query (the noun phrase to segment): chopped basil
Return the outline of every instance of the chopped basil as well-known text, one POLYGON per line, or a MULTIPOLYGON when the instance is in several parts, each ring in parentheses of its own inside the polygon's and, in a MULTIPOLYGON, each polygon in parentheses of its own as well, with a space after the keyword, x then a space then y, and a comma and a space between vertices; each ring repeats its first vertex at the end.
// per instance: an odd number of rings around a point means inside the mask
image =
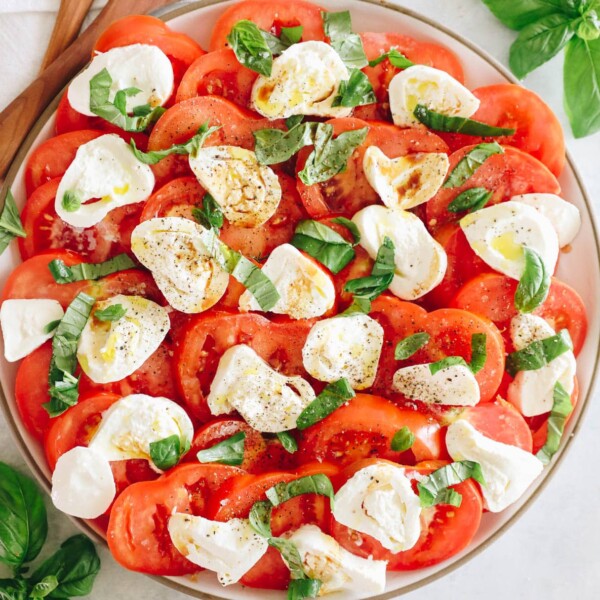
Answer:
POLYGON ((267 77, 271 75, 273 60, 273 53, 262 32, 254 22, 247 20, 241 20, 234 25, 227 37, 227 41, 234 52, 238 61, 246 67, 258 73, 267 77))
POLYGON ((294 436, 288 431, 284 431, 276 433, 278 439, 286 451, 291 454, 295 453, 298 449, 298 444, 294 436))
POLYGON ((511 128, 501 128, 493 126, 474 120, 464 117, 450 116, 428 109, 425 105, 417 104, 413 112, 414 116, 422 123, 434 131, 458 133, 469 135, 485 137, 505 136, 509 136, 514 134, 516 130, 511 128))
POLYGON ((246 433, 241 431, 207 449, 199 451, 197 454, 198 461, 202 463, 218 463, 233 466, 237 466, 242 464, 244 459, 244 452, 246 433))
POLYGON ((486 344, 487 342, 487 337, 485 333, 476 333, 471 336, 471 360, 469 364, 470 370, 475 374, 485 367, 487 356, 486 344))
POLYGON ((450 504, 454 506, 460 506, 462 500, 462 496, 454 490, 448 491, 449 487, 460 483, 471 478, 483 485, 486 485, 479 462, 465 461, 454 462, 434 471, 422 481, 417 484, 420 499, 422 507, 429 507, 439 504, 450 504))
POLYGON ((387 59, 394 66, 401 69, 405 69, 415 65, 416 64, 412 62, 396 49, 392 48, 391 50, 381 55, 375 59, 369 62, 369 67, 374 67, 378 65, 382 62, 387 59))
POLYGON ((281 482, 266 490, 266 496, 275 507, 297 496, 308 494, 315 494, 328 497, 333 508, 334 497, 335 493, 330 478, 323 474, 316 474, 307 476, 288 482, 281 482))
POLYGON ((415 440, 415 437, 411 430, 406 426, 404 426, 394 434, 391 443, 391 450, 398 452, 403 452, 411 448, 415 440))
POLYGON ((64 194, 61 203, 63 208, 68 212, 73 212, 77 211, 80 207, 82 203, 81 196, 76 192, 71 190, 67 190, 64 194))
POLYGON ((338 217, 331 219, 332 222, 339 224, 345 227, 350 231, 352 235, 354 240, 352 245, 355 246, 360 243, 361 235, 357 225, 351 220, 345 217, 338 217))
POLYGON ((325 34, 329 38, 331 46, 335 49, 347 67, 360 69, 368 65, 368 61, 366 57, 360 36, 352 31, 351 17, 349 11, 334 12, 325 12, 321 12, 325 34))
POLYGON ((169 148, 161 150, 155 151, 144 152, 138 149, 133 139, 130 140, 132 151, 138 160, 147 165, 154 165, 164 158, 171 155, 188 155, 195 157, 199 149, 201 148, 208 137, 221 128, 221 126, 216 126, 210 127, 206 121, 199 128, 196 134, 186 142, 181 144, 175 144, 169 148))
POLYGON ((567 420, 573 409, 571 402, 570 396, 558 380, 555 384, 553 394, 553 404, 547 424, 547 437, 544 445, 535 456, 544 464, 548 464, 553 456, 558 451, 567 420))
POLYGON ((303 26, 301 25, 291 27, 282 27, 281 29, 280 38, 282 42, 288 46, 299 43, 302 37, 303 31, 303 26))
POLYGON ((542 258, 533 250, 523 246, 524 257, 525 261, 525 268, 517 287, 514 298, 515 307, 522 313, 527 313, 531 312, 541 305, 546 300, 549 290, 551 281, 550 276, 547 272, 542 258))
POLYGON ((136 88, 128 88, 117 92, 112 103, 109 98, 113 81, 107 69, 104 68, 89 81, 90 92, 90 111, 96 115, 113 124, 123 130, 130 132, 140 132, 145 130, 149 125, 157 120, 165 111, 164 107, 157 106, 148 112, 146 106, 133 108, 134 116, 128 116, 126 106, 126 98, 137 94, 140 90, 136 88))
POLYGON ((303 430, 320 421, 332 413, 356 395, 346 379, 343 378, 328 384, 323 390, 301 413, 297 419, 297 429, 303 430))
POLYGON ((396 360, 406 360, 412 356, 420 349, 428 343, 430 339, 430 335, 425 332, 419 332, 405 338, 399 342, 396 346, 394 355, 396 360))
POLYGON ((58 326, 59 325, 61 320, 60 319, 49 322, 44 328, 44 333, 50 333, 54 331, 58 326))
POLYGON ((0 215, 0 255, 6 249, 11 241, 16 237, 21 237, 25 238, 27 235, 23 227, 15 201, 11 191, 7 190, 4 206, 0 215))
POLYGON ((193 207, 192 214, 195 220, 207 229, 212 229, 219 230, 223 225, 224 221, 224 217, 220 207, 218 204, 210 194, 206 193, 203 198, 202 203, 202 208, 193 207))
POLYGON ((82 331, 91 313, 95 299, 82 292, 80 292, 67 308, 63 317, 57 327, 52 342, 52 355, 49 373, 49 389, 50 401, 42 405, 51 417, 57 417, 78 402, 78 378, 74 377, 74 373, 77 366, 77 344, 82 331))
POLYGON ((434 375, 438 372, 449 367, 458 365, 462 366, 469 367, 465 359, 459 356, 448 356, 438 361, 429 364, 430 373, 434 375))
POLYGON ((114 322, 119 320, 126 314, 127 310, 120 304, 109 305, 105 310, 97 310, 94 312, 94 316, 97 320, 105 322, 114 322))
POLYGON ((465 211, 473 212, 482 208, 486 205, 493 196, 493 192, 481 187, 474 187, 466 190, 462 192, 448 205, 447 210, 454 213, 465 211))
POLYGON ((346 81, 341 81, 338 93, 334 99, 332 105, 334 107, 353 107, 376 103, 377 101, 376 97, 369 79, 366 74, 358 69, 350 69, 350 78, 346 81))
POLYGON ((553 336, 540 340, 535 341, 522 349, 511 353, 507 356, 506 363, 506 371, 513 377, 520 371, 536 370, 543 367, 562 354, 573 349, 571 338, 567 329, 563 329, 553 336))
POLYGON ((355 256, 355 252, 350 244, 340 235, 328 226, 313 220, 303 220, 297 225, 291 244, 307 253, 337 275, 355 256))
POLYGON ((56 283, 61 284, 68 284, 76 281, 95 280, 117 272, 137 267, 136 264, 127 254, 123 253, 101 263, 81 263, 69 267, 60 259, 54 259, 47 265, 56 283))
POLYGON ((188 439, 183 440, 177 435, 172 435, 161 440, 149 443, 150 457, 154 465, 160 470, 165 471, 178 464, 181 458, 190 448, 190 443, 188 439))
POLYGON ((317 598, 322 584, 321 580, 304 578, 306 579, 299 579, 291 580, 289 584, 287 598, 289 600, 303 600, 309 598, 317 598))
POLYGON ((504 149, 496 142, 490 143, 483 143, 476 146, 465 155, 458 163, 452 171, 443 185, 446 188, 452 188, 462 186, 477 170, 488 158, 496 154, 504 154, 504 149))

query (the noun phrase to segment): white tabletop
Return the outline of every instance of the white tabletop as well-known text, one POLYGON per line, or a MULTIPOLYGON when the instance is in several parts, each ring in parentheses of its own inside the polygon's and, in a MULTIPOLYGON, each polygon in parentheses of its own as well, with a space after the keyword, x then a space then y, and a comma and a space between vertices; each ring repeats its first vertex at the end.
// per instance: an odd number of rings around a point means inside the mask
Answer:
MULTIPOLYGON (((584 422, 558 472, 528 512, 493 545, 467 564, 444 578, 405 596, 409 600, 453 599, 520 600, 586 600, 599 597, 600 581, 600 478, 598 472, 600 455, 600 398, 593 397, 584 422)), ((49 36, 58 0, 0 0, 0 43, 3 47, 0 68, 0 110, 34 77, 49 36)), ((398 4, 427 15, 481 46, 503 63, 507 63, 509 46, 515 34, 501 25, 488 11, 480 0, 398 0, 398 4)), ((599 170, 600 134, 581 140, 574 140, 569 131, 562 105, 562 60, 557 57, 528 77, 525 84, 539 94, 558 114, 565 127, 568 147, 582 175, 596 210, 600 210, 600 181, 599 170)), ((156 600, 184 600, 187 596, 170 590, 143 576, 125 571, 114 562, 107 550, 100 548, 102 568, 93 592, 89 597, 93 600, 133 599, 156 600)), ((51 527, 46 551, 53 550, 67 536, 77 532, 76 527, 47 501, 51 527)), ((0 459, 26 472, 27 467, 12 442, 4 419, 0 415, 0 459)))

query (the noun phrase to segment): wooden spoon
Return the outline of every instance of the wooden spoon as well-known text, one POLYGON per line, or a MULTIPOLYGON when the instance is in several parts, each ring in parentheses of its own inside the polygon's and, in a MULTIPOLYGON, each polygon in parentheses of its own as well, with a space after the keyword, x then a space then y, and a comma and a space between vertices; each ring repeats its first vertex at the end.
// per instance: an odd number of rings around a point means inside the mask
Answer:
POLYGON ((50 101, 55 97, 71 78, 89 62, 93 46, 102 31, 119 18, 133 14, 142 14, 173 2, 175 0, 110 0, 98 16, 79 38, 70 46, 31 83, 27 88, 0 113, 0 178, 4 177, 10 164, 29 131, 50 101))
POLYGON ((51 36, 49 43, 40 68, 40 73, 56 59, 76 38, 84 19, 88 12, 93 0, 61 0, 60 6, 51 36))

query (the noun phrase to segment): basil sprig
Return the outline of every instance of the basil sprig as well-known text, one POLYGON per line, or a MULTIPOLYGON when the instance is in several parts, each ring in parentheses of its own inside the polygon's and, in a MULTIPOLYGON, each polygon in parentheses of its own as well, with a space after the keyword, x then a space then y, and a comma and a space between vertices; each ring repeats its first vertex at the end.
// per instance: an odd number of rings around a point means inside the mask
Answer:
POLYGON ((224 217, 220 207, 213 197, 210 194, 206 193, 203 198, 201 208, 196 207, 192 209, 192 214, 195 220, 207 229, 213 229, 218 231, 223 225, 224 221, 224 217))
POLYGON ((374 67, 378 65, 382 62, 387 59, 391 65, 398 68, 403 69, 409 68, 415 64, 395 48, 392 48, 391 50, 368 62, 370 67, 374 67))
POLYGON ((291 242, 295 247, 305 252, 320 262, 335 274, 339 272, 355 258, 355 252, 351 244, 346 241, 342 236, 328 226, 313 220, 303 220, 297 226, 291 242))
POLYGON ((474 120, 465 117, 449 116, 432 110, 418 103, 413 112, 414 115, 418 120, 429 128, 435 131, 457 133, 468 135, 485 137, 508 136, 513 135, 516 130, 511 128, 501 128, 493 126, 474 120))
POLYGON ((35 484, 28 478, 4 463, 0 463, 0 561, 13 570, 13 578, 0 580, 0 597, 4 600, 33 600, 41 598, 66 598, 90 594, 96 576, 100 567, 100 562, 92 543, 85 535, 76 535, 65 541, 61 548, 39 565, 27 579, 23 575, 32 567, 24 565, 36 559, 45 543, 48 529, 47 516, 42 496, 35 484))
POLYGON ((465 155, 458 163, 452 171, 443 185, 444 188, 453 188, 462 186, 484 163, 487 159, 496 154, 504 154, 504 149, 496 142, 490 143, 483 143, 476 146, 465 155))
POLYGON ((114 322, 118 321, 126 315, 127 309, 121 304, 113 304, 102 310, 96 310, 94 313, 94 318, 100 321, 105 322, 114 322))
POLYGON ((298 444, 293 434, 289 431, 285 431, 281 432, 277 432, 276 436, 286 451, 291 454, 295 453, 298 449, 298 444))
POLYGON ((67 308, 64 315, 56 329, 52 341, 52 355, 49 373, 49 389, 50 401, 42 405, 51 417, 58 416, 77 403, 79 394, 78 386, 79 380, 74 374, 77 364, 77 346, 79 338, 91 313, 95 299, 82 292, 80 292, 67 308))
POLYGON ((332 103, 332 107, 353 107, 376 103, 377 99, 375 95, 369 79, 365 73, 358 69, 350 69, 350 76, 348 80, 341 81, 337 94, 332 103))
POLYGON ((136 267, 136 263, 126 254, 122 253, 106 261, 99 263, 82 263, 71 266, 67 266, 62 259, 54 259, 47 265, 56 283, 61 284, 66 284, 78 281, 92 280, 96 280, 111 274, 136 267))
POLYGON ((544 303, 548 295, 551 281, 550 275, 546 270, 545 265, 540 255, 530 248, 523 246, 525 265, 524 271, 519 282, 515 292, 514 301, 515 307, 522 313, 530 313, 544 303))
POLYGON ((449 487, 458 484, 470 478, 473 479, 482 485, 485 485, 485 480, 479 463, 465 460, 451 463, 434 471, 422 481, 417 484, 417 487, 422 507, 429 507, 439 504, 449 504, 458 507, 462 504, 462 495, 449 487))
POLYGON ((176 435, 172 435, 160 440, 149 443, 149 449, 150 457, 154 465, 160 470, 165 471, 178 464, 181 458, 190 448, 190 442, 187 438, 183 439, 176 435))
POLYGON ((482 209, 489 201, 493 197, 493 192, 483 187, 475 187, 463 191, 455 198, 450 203, 447 207, 448 212, 458 213, 465 211, 473 212, 482 209))
POLYGON ((149 165, 154 165, 164 158, 171 155, 188 155, 195 157, 198 151, 203 145, 208 137, 221 128, 221 126, 209 126, 206 121, 200 126, 195 135, 186 142, 181 144, 175 144, 169 148, 161 150, 144 152, 138 149, 136 145, 135 140, 131 139, 130 143, 133 153, 140 162, 149 165))
POLYGON ((355 396, 353 389, 345 378, 341 378, 335 382, 329 383, 323 390, 300 414, 297 419, 296 425, 299 430, 303 430, 322 420, 332 413, 355 396))
POLYGON ((545 339, 534 341, 524 348, 520 350, 508 354, 506 361, 506 371, 513 377, 520 371, 524 371, 537 370, 547 365, 553 360, 564 353, 573 350, 573 346, 569 333, 567 329, 563 329, 556 334, 545 339))
POLYGON ((306 494, 315 494, 328 497, 332 508, 333 508, 335 494, 330 478, 323 474, 308 475, 289 482, 280 482, 267 490, 266 495, 273 506, 277 506, 295 497, 306 494))
POLYGON ((128 116, 126 105, 127 96, 134 96, 141 91, 137 88, 128 88, 117 91, 112 102, 109 99, 113 79, 105 67, 89 81, 90 95, 90 111, 96 115, 125 131, 132 132, 143 132, 151 123, 156 122, 166 109, 159 106, 152 108, 148 105, 141 105, 133 108, 133 116, 128 116))
POLYGON ((415 437, 411 430, 406 426, 404 426, 399 430, 395 433, 391 441, 391 450, 398 452, 403 452, 411 448, 415 440, 415 437))
POLYGON ((553 405, 548 419, 546 440, 544 445, 535 456, 544 464, 548 464, 553 456, 559 449, 567 419, 574 409, 571 402, 570 396, 558 380, 555 384, 553 392, 553 405))
POLYGON ((342 11, 340 12, 321 12, 324 29, 326 35, 329 39, 331 45, 341 58, 347 67, 352 68, 361 69, 369 64, 363 46, 362 41, 359 35, 353 32, 350 13, 349 11, 342 11))
POLYGON ((429 342, 430 338, 430 334, 423 332, 419 332, 402 339, 396 346, 394 356, 396 360, 406 360, 412 356, 429 342))
POLYGON ((218 463, 233 466, 238 466, 242 464, 244 459, 244 452, 246 433, 241 431, 209 448, 202 450, 197 453, 197 458, 200 463, 218 463))
POLYGON ((487 336, 483 333, 476 333, 471 335, 471 360, 468 364, 465 359, 459 356, 449 356, 435 362, 429 364, 429 368, 432 375, 434 375, 441 370, 456 365, 464 366, 470 369, 473 374, 475 374, 485 367, 487 355, 487 336))
POLYGON ((27 235, 23 227, 15 201, 13 196, 11 190, 7 190, 4 206, 0 215, 0 253, 1 255, 15 237, 20 237, 25 238, 27 235))

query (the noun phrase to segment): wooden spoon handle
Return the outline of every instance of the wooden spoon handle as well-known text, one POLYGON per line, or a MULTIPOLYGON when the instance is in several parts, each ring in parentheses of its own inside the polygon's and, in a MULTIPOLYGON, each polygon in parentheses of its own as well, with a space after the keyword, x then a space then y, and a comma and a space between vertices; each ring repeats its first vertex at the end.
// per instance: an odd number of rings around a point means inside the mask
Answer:
POLYGON ((132 14, 145 13, 173 2, 173 0, 110 0, 99 15, 80 37, 70 46, 51 64, 14 100, 0 114, 0 178, 4 177, 10 164, 29 131, 43 110, 73 76, 86 65, 90 58, 93 46, 100 33, 116 20, 124 16, 132 14))
POLYGON ((61 0, 60 6, 50 40, 40 68, 40 73, 58 57, 76 38, 84 19, 88 12, 93 0, 61 0))

